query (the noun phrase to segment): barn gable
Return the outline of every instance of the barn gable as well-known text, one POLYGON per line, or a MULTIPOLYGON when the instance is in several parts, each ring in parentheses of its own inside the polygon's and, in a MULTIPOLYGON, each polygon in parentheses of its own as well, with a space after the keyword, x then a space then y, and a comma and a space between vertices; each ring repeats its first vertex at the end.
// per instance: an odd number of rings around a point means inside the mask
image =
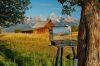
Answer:
POLYGON ((45 33, 49 32, 49 27, 50 29, 52 25, 53 27, 53 24, 51 20, 47 20, 49 21, 40 22, 36 23, 33 27, 34 34, 35 33, 45 33))
POLYGON ((37 29, 45 27, 48 27, 52 25, 53 23, 52 24, 51 20, 47 21, 44 21, 38 22, 31 28, 36 29, 37 29))
POLYGON ((52 25, 53 27, 53 24, 51 20, 47 20, 49 21, 42 21, 35 23, 31 30, 21 31, 24 33, 45 33, 49 31, 49 27, 50 29, 52 25))

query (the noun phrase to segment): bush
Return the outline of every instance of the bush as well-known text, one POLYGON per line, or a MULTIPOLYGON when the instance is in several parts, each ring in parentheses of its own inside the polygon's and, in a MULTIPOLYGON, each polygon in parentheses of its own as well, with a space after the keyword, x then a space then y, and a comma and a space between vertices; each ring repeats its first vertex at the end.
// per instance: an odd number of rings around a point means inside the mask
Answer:
POLYGON ((78 30, 78 26, 72 26, 71 30, 73 31, 71 32, 77 32, 78 30))
POLYGON ((21 29, 15 29, 14 33, 15 32, 16 33, 20 33, 21 31, 21 29))
POLYGON ((8 59, 3 56, 0 55, 0 66, 16 66, 16 63, 15 63, 8 59))
POLYGON ((0 33, 2 33, 2 29, 0 27, 0 33))

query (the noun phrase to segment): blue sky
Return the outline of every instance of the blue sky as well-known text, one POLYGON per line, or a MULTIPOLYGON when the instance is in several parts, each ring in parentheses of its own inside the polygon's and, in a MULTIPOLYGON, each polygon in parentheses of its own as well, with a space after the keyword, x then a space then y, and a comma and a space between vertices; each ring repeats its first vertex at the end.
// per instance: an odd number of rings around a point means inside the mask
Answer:
MULTIPOLYGON (((59 16, 61 15, 61 11, 62 7, 60 3, 59 4, 57 0, 31 0, 31 4, 32 8, 28 10, 27 10, 25 15, 28 16, 34 16, 32 17, 37 16, 48 17, 52 12, 59 16)), ((80 17, 80 12, 81 10, 78 6, 76 9, 76 12, 72 13, 72 17, 77 18, 79 19, 80 17)))

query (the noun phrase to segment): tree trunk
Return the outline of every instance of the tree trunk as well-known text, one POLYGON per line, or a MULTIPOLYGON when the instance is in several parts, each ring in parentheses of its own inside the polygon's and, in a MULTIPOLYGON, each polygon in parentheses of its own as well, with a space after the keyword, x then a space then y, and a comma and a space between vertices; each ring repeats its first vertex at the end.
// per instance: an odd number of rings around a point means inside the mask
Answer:
POLYGON ((99 22, 97 10, 96 5, 96 1, 98 0, 83 0, 82 6, 83 4, 82 8, 82 12, 83 10, 82 14, 83 12, 80 24, 79 34, 78 41, 79 39, 80 51, 78 52, 81 52, 79 56, 79 66, 100 66, 99 62, 100 64, 100 47, 99 32, 99 22), (86 34, 87 35, 84 34, 85 32, 86 34), (86 57, 85 55, 86 53, 86 57))
POLYGON ((78 35, 78 47, 77 48, 78 52, 77 50, 78 56, 78 66, 84 66, 85 60, 84 62, 85 59, 85 55, 86 57, 85 53, 85 49, 86 45, 85 42, 85 38, 86 34, 85 36, 86 32, 85 34, 86 30, 85 32, 85 26, 83 16, 83 11, 81 11, 81 16, 79 28, 78 35))

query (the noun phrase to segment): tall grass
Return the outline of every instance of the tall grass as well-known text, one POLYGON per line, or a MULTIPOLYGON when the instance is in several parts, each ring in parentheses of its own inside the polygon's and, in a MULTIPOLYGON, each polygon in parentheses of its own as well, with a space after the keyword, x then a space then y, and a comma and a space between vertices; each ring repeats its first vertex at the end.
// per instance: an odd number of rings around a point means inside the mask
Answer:
MULTIPOLYGON (((0 34, 0 59, 1 59, 0 62, 1 65, 0 66, 54 66, 55 62, 55 59, 57 48, 53 46, 50 46, 49 35, 48 33, 42 34, 30 34, 14 33, 4 33, 0 34), (7 64, 9 65, 4 65, 7 64)), ((64 56, 63 60, 64 62, 64 66, 68 66, 71 62, 70 60, 66 59, 65 55, 66 57, 66 55, 71 54, 71 48, 69 47, 65 47, 64 50, 64 56)), ((77 37, 77 33, 73 33, 73 38, 76 39, 77 37)))

